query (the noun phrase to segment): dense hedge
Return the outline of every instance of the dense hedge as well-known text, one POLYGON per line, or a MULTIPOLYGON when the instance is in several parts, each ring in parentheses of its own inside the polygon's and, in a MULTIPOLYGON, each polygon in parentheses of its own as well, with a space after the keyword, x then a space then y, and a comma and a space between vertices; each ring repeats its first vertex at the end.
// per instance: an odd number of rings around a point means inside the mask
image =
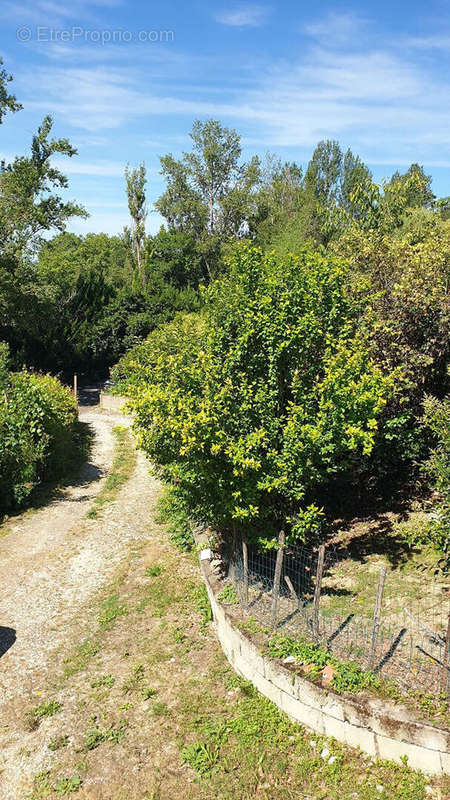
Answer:
POLYGON ((294 257, 280 258, 262 253, 259 249, 243 245, 237 248, 228 262, 226 275, 206 291, 203 316, 179 319, 150 336, 148 342, 130 353, 116 368, 115 375, 123 388, 126 375, 134 409, 136 427, 142 447, 197 518, 270 538, 281 525, 292 537, 309 538, 320 533, 322 513, 315 503, 316 488, 352 468, 369 456, 374 444, 379 417, 393 388, 390 377, 383 374, 370 356, 358 324, 361 307, 347 292, 345 266, 338 260, 305 250, 294 257))
POLYGON ((6 352, 4 348, 0 352, 0 515, 21 506, 36 486, 44 480, 60 477, 67 469, 74 455, 78 433, 76 404, 69 391, 54 377, 23 372, 9 373, 6 367, 6 352))

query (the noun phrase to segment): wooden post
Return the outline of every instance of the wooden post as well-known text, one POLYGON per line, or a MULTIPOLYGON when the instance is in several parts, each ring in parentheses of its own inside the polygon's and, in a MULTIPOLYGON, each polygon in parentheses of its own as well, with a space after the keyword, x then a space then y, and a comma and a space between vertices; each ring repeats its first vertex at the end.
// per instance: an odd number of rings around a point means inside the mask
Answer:
POLYGON ((243 599, 244 607, 247 608, 248 606, 248 586, 249 582, 248 565, 248 549, 245 534, 243 534, 242 541, 243 563, 243 599))
POLYGON ((271 615, 272 627, 275 627, 277 615, 277 611, 280 588, 281 574, 283 560, 285 540, 285 535, 284 531, 280 531, 278 538, 278 548, 275 568, 272 600, 271 615))
POLYGON ((319 607, 324 564, 325 546, 321 545, 319 549, 316 576, 315 588, 313 604, 313 634, 316 639, 319 633, 319 607))
POLYGON ((229 577, 235 587, 236 585, 236 530, 234 522, 232 524, 232 544, 230 558, 230 562, 229 577))
POLYGON ((447 700, 450 700, 450 614, 449 612, 446 637, 444 647, 442 662, 442 668, 440 686, 441 692, 447 694, 447 700))
POLYGON ((77 392, 78 394, 77 385, 77 375, 78 374, 74 373, 73 380, 73 395, 76 400, 77 398, 77 392))
POLYGON ((386 576, 387 570, 385 566, 382 566, 380 570, 378 585, 373 623, 371 643, 369 658, 369 664, 368 662, 369 669, 373 669, 375 655, 378 631, 380 621, 382 597, 386 576))
POLYGON ((298 609, 300 606, 300 600, 297 596, 296 592, 292 583, 290 579, 286 574, 285 577, 285 581, 288 587, 292 600, 296 602, 298 609))

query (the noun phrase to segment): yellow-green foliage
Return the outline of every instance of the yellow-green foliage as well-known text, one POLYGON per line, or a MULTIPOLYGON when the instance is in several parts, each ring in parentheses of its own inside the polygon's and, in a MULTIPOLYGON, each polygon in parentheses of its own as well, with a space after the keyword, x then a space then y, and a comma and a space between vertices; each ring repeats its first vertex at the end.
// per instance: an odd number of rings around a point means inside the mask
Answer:
POLYGON ((264 525, 266 533, 282 518, 296 535, 307 536, 305 519, 312 528, 319 510, 311 505, 311 498, 318 485, 352 466, 354 460, 366 457, 373 447, 378 418, 392 386, 369 357, 363 338, 355 332, 358 309, 345 291, 345 268, 335 259, 305 251, 296 257, 281 259, 244 245, 231 256, 228 275, 206 290, 204 322, 186 319, 177 328, 176 322, 152 336, 145 354, 146 364, 130 368, 138 378, 131 391, 139 442, 199 518, 228 526, 234 523, 252 529, 264 525))
POLYGON ((6 366, 6 354, 4 350, 0 376, 0 512, 19 506, 42 480, 59 476, 66 470, 74 450, 74 444, 77 434, 77 411, 76 404, 69 391, 57 379, 47 375, 39 375, 26 372, 8 373, 6 366))

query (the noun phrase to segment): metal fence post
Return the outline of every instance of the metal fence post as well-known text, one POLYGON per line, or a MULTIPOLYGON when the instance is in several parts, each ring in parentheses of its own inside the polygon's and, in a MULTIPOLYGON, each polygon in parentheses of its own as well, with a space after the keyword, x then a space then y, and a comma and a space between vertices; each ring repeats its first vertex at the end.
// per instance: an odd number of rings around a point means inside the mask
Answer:
POLYGON ((382 596, 384 588, 387 570, 386 566, 382 566, 380 570, 378 585, 372 631, 370 654, 369 655, 369 669, 373 669, 376 648, 378 631, 380 622, 382 596))
POLYGON ((277 615, 277 611, 280 588, 281 574, 283 559, 285 540, 285 535, 284 531, 280 531, 278 538, 278 548, 275 568, 273 589, 271 613, 271 617, 272 627, 275 627, 277 615))
POLYGON ((249 607, 248 606, 248 586, 249 582, 248 565, 248 548, 246 540, 245 534, 243 534, 242 539, 243 566, 243 603, 245 608, 249 607))
POLYGON ((319 633, 319 606, 323 573, 325 550, 325 546, 321 545, 319 549, 316 576, 315 588, 313 606, 313 634, 316 639, 319 633))

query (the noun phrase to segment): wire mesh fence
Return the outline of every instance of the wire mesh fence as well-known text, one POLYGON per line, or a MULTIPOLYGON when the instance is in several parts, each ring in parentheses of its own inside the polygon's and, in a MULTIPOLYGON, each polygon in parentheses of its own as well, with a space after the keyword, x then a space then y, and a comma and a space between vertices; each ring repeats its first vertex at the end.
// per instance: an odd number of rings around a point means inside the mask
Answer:
POLYGON ((335 654, 339 659, 356 661, 362 668, 374 670, 402 690, 418 690, 429 693, 450 695, 450 586, 446 577, 441 573, 424 576, 413 571, 391 569, 379 558, 355 560, 342 546, 313 549, 298 546, 286 546, 282 538, 277 549, 260 552, 244 545, 237 549, 231 561, 230 575, 244 611, 270 629, 294 638, 311 638, 335 654))

